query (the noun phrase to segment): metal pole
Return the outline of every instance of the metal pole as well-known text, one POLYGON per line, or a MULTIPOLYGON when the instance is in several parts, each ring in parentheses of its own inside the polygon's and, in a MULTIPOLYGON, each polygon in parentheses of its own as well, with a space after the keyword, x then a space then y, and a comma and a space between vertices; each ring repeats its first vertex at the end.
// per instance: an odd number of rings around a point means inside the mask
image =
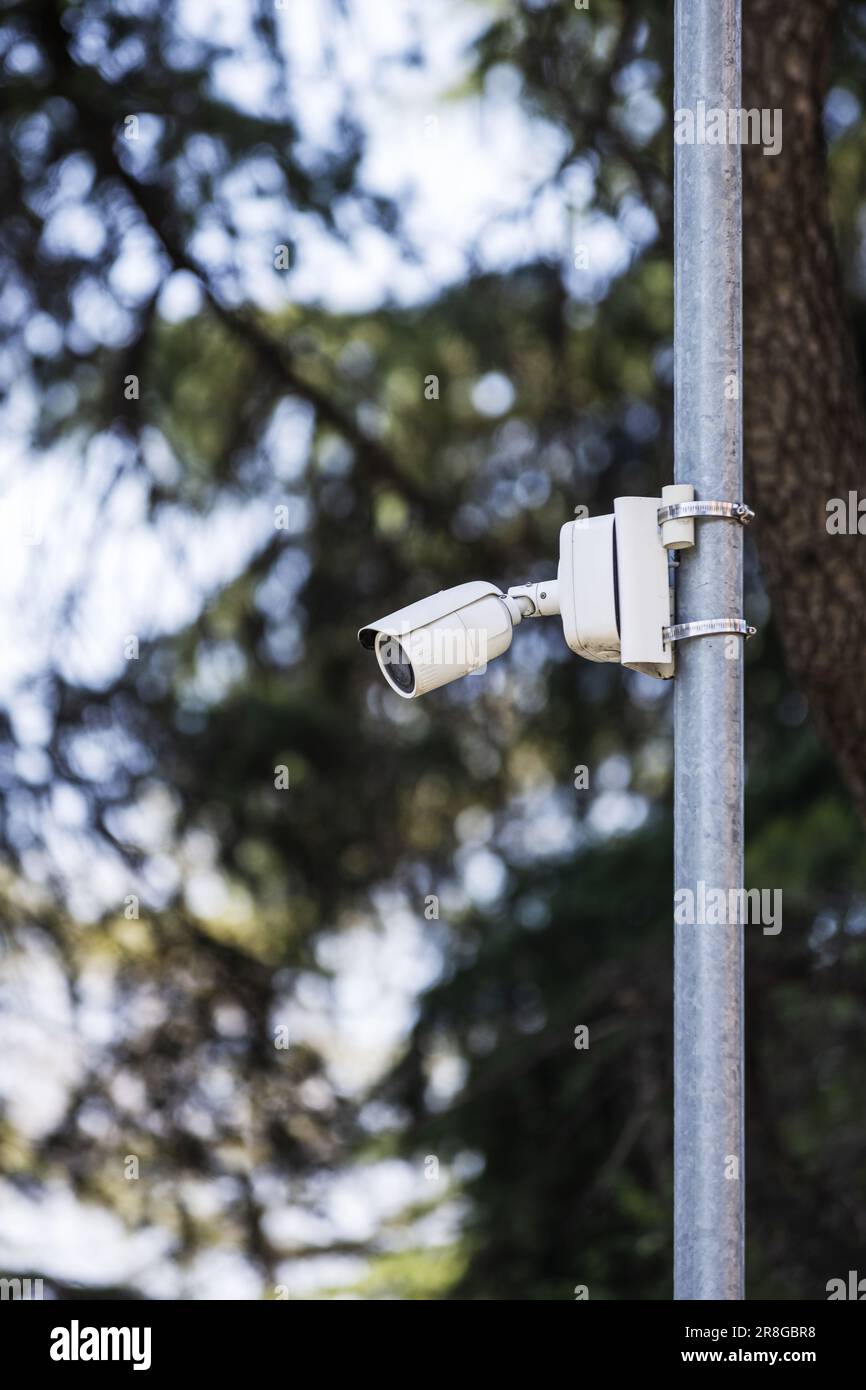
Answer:
MULTIPOLYGON (((675 144, 675 480, 692 483, 698 499, 740 500, 742 496, 741 161, 738 143, 700 143, 702 114, 740 109, 741 0, 675 0, 675 108, 695 112, 694 143, 675 144)), ((675 1299, 736 1299, 744 1297, 743 1046, 743 927, 736 925, 674 925, 675 1196, 675 1299)), ((705 888, 740 888, 743 875, 743 769, 742 638, 718 636, 685 641, 678 650, 675 686, 675 888, 690 889, 698 903, 701 882, 705 888)), ((742 535, 740 526, 723 522, 698 522, 694 549, 681 552, 677 580, 677 622, 742 614, 742 535)))

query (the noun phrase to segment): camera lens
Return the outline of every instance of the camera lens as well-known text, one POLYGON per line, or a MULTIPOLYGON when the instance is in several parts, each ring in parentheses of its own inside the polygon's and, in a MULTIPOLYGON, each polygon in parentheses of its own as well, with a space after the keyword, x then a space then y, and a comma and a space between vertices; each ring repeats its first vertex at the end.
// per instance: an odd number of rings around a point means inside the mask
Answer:
POLYGON ((399 691, 408 695, 414 690, 415 678, 411 663, 403 647, 396 639, 390 637, 379 646, 379 656, 383 670, 399 691))

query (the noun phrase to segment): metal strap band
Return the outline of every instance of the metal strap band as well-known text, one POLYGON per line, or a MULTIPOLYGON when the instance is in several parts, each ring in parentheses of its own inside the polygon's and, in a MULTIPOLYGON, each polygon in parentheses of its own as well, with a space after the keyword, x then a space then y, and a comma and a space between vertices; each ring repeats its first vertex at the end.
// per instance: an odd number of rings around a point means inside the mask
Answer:
POLYGON ((707 501, 685 501, 664 506, 659 509, 658 516, 659 526, 669 521, 685 518, 704 517, 734 520, 745 526, 754 518, 755 512, 742 502, 707 501))
POLYGON ((749 625, 742 618, 722 618, 709 620, 701 620, 668 626, 661 629, 664 642, 673 642, 687 638, 723 634, 727 633, 741 635, 747 639, 756 633, 757 629, 749 625))

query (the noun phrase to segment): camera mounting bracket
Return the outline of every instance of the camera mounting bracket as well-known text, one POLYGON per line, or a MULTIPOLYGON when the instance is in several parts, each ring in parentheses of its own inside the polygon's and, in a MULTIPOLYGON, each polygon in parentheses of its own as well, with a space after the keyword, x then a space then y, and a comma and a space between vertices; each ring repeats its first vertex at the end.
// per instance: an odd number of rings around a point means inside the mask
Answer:
MULTIPOLYGON (((662 488, 662 505, 658 511, 657 518, 661 533, 662 545, 669 551, 692 548, 695 542, 694 519, 714 519, 729 520, 744 526, 749 524, 754 517, 754 511, 741 501, 695 500, 692 484, 676 484, 662 488)), ((664 628, 664 639, 668 642, 703 636, 713 636, 726 633, 740 635, 747 639, 755 634, 756 628, 748 625, 743 618, 731 616, 672 624, 664 628)))

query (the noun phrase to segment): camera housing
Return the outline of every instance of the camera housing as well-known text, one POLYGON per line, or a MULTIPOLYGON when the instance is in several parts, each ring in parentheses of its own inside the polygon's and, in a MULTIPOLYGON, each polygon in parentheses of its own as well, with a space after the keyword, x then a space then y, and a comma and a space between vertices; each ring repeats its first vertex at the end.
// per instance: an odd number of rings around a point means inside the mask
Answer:
POLYGON ((514 617, 504 594, 494 585, 481 581, 474 581, 450 588, 391 613, 359 630, 358 637, 362 646, 374 652, 383 675, 393 690, 404 699, 413 699, 466 675, 483 672, 488 662, 508 650, 512 640, 514 617))

